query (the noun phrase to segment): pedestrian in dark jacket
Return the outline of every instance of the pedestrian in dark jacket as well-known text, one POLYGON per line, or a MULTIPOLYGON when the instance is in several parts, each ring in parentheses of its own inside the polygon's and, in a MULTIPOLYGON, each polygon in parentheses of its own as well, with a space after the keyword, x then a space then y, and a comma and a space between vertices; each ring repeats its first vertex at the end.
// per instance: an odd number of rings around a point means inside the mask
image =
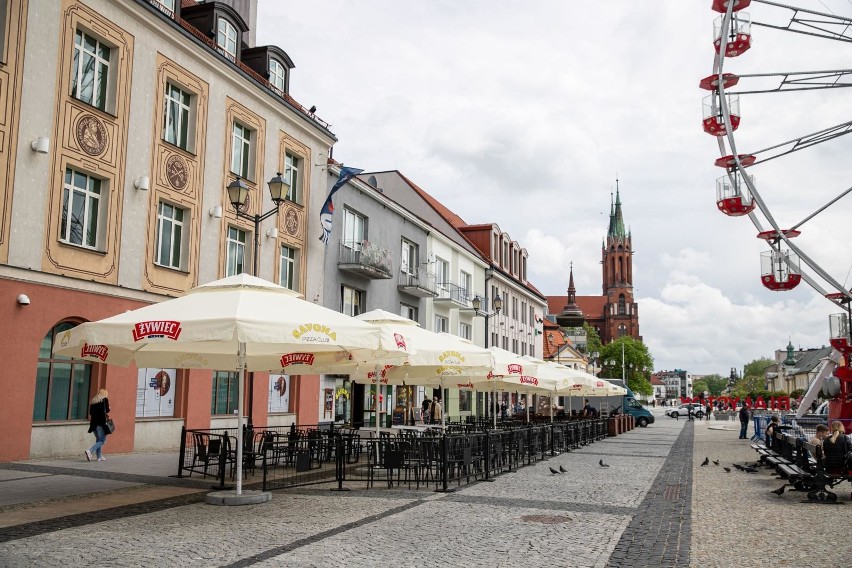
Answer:
POLYGON ((99 461, 106 461, 102 454, 102 448, 106 441, 106 437, 109 433, 106 423, 109 418, 110 409, 108 399, 108 393, 106 389, 100 389, 95 396, 91 399, 89 411, 90 417, 90 424, 88 432, 94 434, 96 439, 95 443, 89 449, 83 450, 88 461, 92 461, 93 455, 99 461))
POLYGON ((747 439, 747 432, 748 426, 750 419, 750 413, 747 406, 744 403, 739 412, 739 419, 741 423, 741 428, 740 432, 739 439, 747 439))

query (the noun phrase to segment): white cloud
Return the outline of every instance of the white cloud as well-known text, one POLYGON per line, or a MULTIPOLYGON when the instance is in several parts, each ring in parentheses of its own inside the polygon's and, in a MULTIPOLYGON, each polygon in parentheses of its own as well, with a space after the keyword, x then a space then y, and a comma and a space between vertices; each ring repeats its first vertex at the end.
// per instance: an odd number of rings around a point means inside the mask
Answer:
MULTIPOLYGON (((639 302, 641 331, 662 366, 723 373, 788 343, 811 347, 827 343, 826 314, 837 309, 802 286, 790 293, 771 293, 760 285, 760 252, 769 249, 747 218, 728 218, 715 209, 715 180, 725 172, 712 164, 719 153, 716 140, 702 131, 699 80, 711 73, 714 55, 711 32, 715 14, 706 2, 670 2, 660 11, 635 0, 608 0, 605 17, 596 4, 539 0, 524 2, 426 2, 314 0, 313 12, 334 15, 333 21, 292 17, 285 3, 261 2, 258 43, 278 43, 295 61, 290 93, 333 124, 336 159, 369 170, 398 169, 470 223, 495 222, 530 252, 529 271, 533 283, 546 294, 564 294, 572 261, 578 295, 600 294, 600 247, 607 230, 610 196, 618 175, 626 222, 633 231, 635 294, 639 302)), ((849 186, 852 135, 753 167, 758 191, 781 227, 791 227, 849 186)), ((735 134, 738 152, 753 152, 849 119, 846 91, 742 96, 742 124, 735 134)), ((742 74, 846 67, 836 44, 754 25, 753 49, 727 61, 726 70, 742 74)), ((850 196, 804 225, 796 242, 842 284, 849 277, 852 225, 846 217, 850 196)), ((821 12, 852 14, 849 0, 799 0, 796 4, 821 12)), ((752 2, 752 20, 778 20, 785 10, 752 2)))

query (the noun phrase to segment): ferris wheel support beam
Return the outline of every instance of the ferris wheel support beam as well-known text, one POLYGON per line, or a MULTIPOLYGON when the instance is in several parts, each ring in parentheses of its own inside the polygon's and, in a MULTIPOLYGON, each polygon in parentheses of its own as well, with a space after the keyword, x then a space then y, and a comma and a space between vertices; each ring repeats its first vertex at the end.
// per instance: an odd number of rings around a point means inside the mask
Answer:
POLYGON ((794 226, 792 226, 790 230, 795 230, 802 226, 805 223, 810 220, 846 195, 852 192, 852 186, 846 190, 810 215, 805 218, 794 226))
MULTIPOLYGON (((718 89, 723 119, 726 130, 726 135, 718 138, 718 143, 723 155, 727 154, 723 138, 727 140, 734 162, 733 170, 739 171, 742 175, 743 181, 747 186, 756 205, 772 228, 777 232, 779 239, 771 247, 778 251, 781 240, 813 271, 825 282, 842 294, 847 298, 852 299, 852 293, 825 271, 812 259, 794 244, 780 227, 756 188, 749 175, 746 175, 734 140, 732 124, 724 86, 724 50, 720 49, 714 61, 714 70, 719 76, 718 89)), ((730 2, 722 20, 721 31, 721 36, 726 37, 731 27, 733 2, 730 2)), ((810 277, 806 274, 802 274, 806 282, 825 297, 824 290, 810 277)), ((761 226, 753 211, 748 215, 760 232, 761 226)), ((763 3, 796 10, 787 6, 763 0, 756 0, 763 3)), ((827 131, 820 131, 809 136, 821 135, 827 131)), ((839 125, 825 130, 832 130, 845 125, 839 125)), ((852 121, 846 123, 847 133, 852 121)), ((818 142, 810 142, 806 147, 818 142)), ((798 139, 790 142, 796 142, 803 139, 798 139)))
POLYGON ((852 133, 852 121, 849 121, 809 134, 774 145, 754 152, 749 152, 749 154, 756 156, 762 153, 790 146, 787 150, 763 158, 756 161, 755 164, 765 162, 809 147, 847 134, 852 133))

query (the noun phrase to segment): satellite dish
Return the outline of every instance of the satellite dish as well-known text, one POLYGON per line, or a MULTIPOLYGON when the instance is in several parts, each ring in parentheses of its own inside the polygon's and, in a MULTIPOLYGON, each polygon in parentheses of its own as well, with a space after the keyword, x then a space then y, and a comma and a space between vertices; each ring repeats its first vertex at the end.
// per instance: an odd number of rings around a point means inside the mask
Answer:
POLYGON ((371 187, 377 188, 377 179, 374 175, 370 175, 367 181, 367 182, 371 187))
POLYGON ((822 390, 823 394, 826 398, 832 398, 837 396, 840 392, 840 379, 835 376, 831 376, 825 380, 822 390))

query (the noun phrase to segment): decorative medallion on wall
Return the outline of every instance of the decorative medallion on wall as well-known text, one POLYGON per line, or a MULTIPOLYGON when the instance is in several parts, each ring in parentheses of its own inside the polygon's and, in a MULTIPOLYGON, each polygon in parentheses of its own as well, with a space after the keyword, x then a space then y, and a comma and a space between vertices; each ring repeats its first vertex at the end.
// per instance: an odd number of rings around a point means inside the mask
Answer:
POLYGON ((288 207, 285 213, 285 227, 288 234, 292 236, 296 236, 298 232, 299 228, 299 223, 298 216, 294 208, 288 207))
POLYGON ((168 182, 175 190, 183 190, 186 186, 188 182, 188 168, 186 162, 181 156, 175 155, 171 155, 167 160, 165 169, 168 182))
POLYGON ((76 140, 80 148, 87 154, 94 156, 102 154, 106 147, 107 143, 107 133, 105 128, 101 121, 96 117, 92 115, 84 115, 78 120, 75 131, 76 140))

